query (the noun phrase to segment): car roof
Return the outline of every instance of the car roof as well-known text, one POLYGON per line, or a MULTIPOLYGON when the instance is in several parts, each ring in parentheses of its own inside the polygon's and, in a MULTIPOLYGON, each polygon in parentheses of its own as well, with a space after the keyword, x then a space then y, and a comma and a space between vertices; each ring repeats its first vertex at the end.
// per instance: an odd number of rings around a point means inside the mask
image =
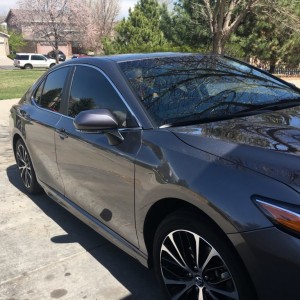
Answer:
POLYGON ((192 53, 169 52, 157 52, 155 53, 145 53, 123 54, 107 56, 103 56, 102 58, 109 60, 111 60, 117 62, 121 62, 137 60, 150 59, 157 58, 172 57, 176 57, 183 56, 192 55, 192 53))
POLYGON ((157 52, 155 53, 151 53, 131 54, 124 54, 108 56, 104 56, 103 58, 119 63, 120 62, 132 61, 137 60, 141 60, 159 58, 179 57, 186 56, 199 55, 199 53, 192 53, 172 52, 157 52))
MULTIPOLYGON (((54 52, 55 52, 55 50, 52 50, 47 53, 54 52)), ((58 51, 59 53, 63 53, 63 51, 59 50, 58 51)))
POLYGON ((42 55, 45 56, 43 54, 35 53, 16 53, 16 55, 42 55))
POLYGON ((142 60, 152 59, 157 58, 164 58, 179 57, 186 56, 201 55, 203 54, 195 53, 170 52, 156 52, 156 53, 126 54, 111 55, 103 56, 91 56, 79 57, 75 60, 69 60, 59 65, 61 65, 88 64, 97 66, 101 66, 115 64, 123 62, 142 60))

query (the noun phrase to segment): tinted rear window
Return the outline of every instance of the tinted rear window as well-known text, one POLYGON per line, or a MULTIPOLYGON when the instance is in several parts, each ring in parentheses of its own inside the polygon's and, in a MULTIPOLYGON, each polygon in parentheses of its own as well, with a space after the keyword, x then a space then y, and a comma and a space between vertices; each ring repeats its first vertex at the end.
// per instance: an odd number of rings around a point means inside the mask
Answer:
POLYGON ((16 59, 19 60, 29 60, 29 55, 16 55, 16 59))

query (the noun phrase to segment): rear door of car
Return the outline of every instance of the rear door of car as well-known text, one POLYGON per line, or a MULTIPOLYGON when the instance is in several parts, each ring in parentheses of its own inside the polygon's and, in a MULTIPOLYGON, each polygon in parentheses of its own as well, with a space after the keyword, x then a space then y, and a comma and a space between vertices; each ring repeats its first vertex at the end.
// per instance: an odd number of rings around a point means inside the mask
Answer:
POLYGON ((31 55, 31 63, 33 66, 34 67, 48 67, 47 60, 41 55, 31 55))
POLYGON ((56 126, 55 138, 58 167, 65 186, 65 196, 92 216, 134 244, 137 244, 134 213, 134 165, 133 161, 140 147, 141 139, 141 132, 128 109, 122 100, 120 95, 105 74, 98 69, 90 66, 77 65, 75 69, 69 95, 69 99, 66 110, 66 115, 61 118, 56 126), (77 114, 84 110, 98 108, 106 108, 111 110, 119 120, 120 130, 115 132, 121 134, 124 140, 116 145, 111 145, 105 132, 99 132, 89 133, 76 130, 73 122, 77 114))
POLYGON ((61 117, 61 104, 62 100, 65 96, 63 92, 63 88, 67 80, 70 69, 70 67, 64 67, 55 70, 42 80, 31 96, 31 100, 32 104, 21 108, 25 111, 21 113, 26 115, 27 122, 25 136, 26 134, 26 143, 29 149, 37 176, 44 183, 63 194, 64 190, 63 184, 57 167, 55 147, 54 138, 54 134, 56 126, 61 117))
POLYGON ((19 67, 24 67, 25 64, 29 62, 30 55, 26 54, 17 54, 15 59, 14 60, 14 66, 19 67))

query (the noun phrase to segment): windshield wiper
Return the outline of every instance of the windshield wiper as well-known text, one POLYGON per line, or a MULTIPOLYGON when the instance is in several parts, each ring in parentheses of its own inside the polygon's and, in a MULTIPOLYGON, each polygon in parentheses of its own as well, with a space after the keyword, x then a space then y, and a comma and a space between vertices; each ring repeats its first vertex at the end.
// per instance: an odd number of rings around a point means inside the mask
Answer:
POLYGON ((243 113, 249 112, 253 112, 258 111, 256 112, 267 111, 274 111, 278 110, 292 107, 300 105, 300 98, 295 98, 297 99, 288 99, 277 102, 261 104, 257 105, 253 105, 251 108, 241 111, 243 113))
MULTIPOLYGON (((274 111, 278 110, 292 107, 296 106, 300 106, 300 98, 295 99, 289 99, 274 103, 256 105, 250 104, 248 106, 252 106, 245 109, 235 112, 231 112, 227 114, 222 114, 220 109, 220 116, 204 117, 203 116, 204 111, 186 116, 182 118, 179 118, 159 127, 162 128, 182 126, 212 122, 226 120, 234 118, 241 117, 249 116, 266 112, 274 111), (185 119, 188 118, 189 120, 185 119)), ((245 103, 244 106, 247 106, 245 103)))

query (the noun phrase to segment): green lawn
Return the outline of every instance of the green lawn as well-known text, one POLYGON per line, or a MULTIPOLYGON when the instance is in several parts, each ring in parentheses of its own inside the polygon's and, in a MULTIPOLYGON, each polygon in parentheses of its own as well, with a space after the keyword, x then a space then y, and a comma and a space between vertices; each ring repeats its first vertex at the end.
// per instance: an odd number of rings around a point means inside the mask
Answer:
POLYGON ((0 70, 0 100, 7 99, 20 98, 37 79, 46 71, 45 69, 39 70, 24 70, 15 69, 11 70, 0 70))

